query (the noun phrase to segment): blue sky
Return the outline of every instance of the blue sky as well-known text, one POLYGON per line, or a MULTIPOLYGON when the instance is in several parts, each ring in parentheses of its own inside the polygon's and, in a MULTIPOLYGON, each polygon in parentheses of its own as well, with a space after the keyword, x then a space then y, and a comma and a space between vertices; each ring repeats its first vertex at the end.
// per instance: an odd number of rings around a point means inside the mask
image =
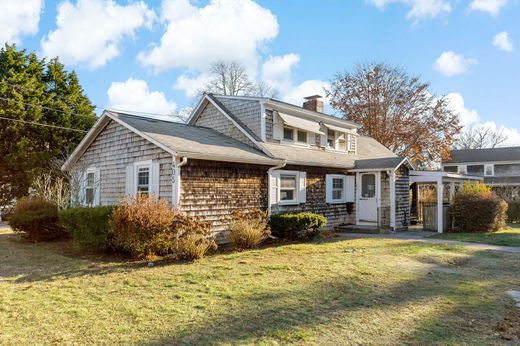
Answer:
POLYGON ((42 56, 59 55, 69 69, 76 70, 87 94, 96 105, 121 109, 168 114, 194 104, 194 95, 209 77, 207 67, 216 59, 236 60, 244 64, 252 78, 266 81, 279 90, 280 98, 299 104, 303 96, 319 92, 337 72, 351 70, 357 62, 381 60, 398 65, 430 82, 432 94, 449 95, 454 109, 461 113, 464 124, 469 127, 478 124, 494 127, 502 127, 510 137, 510 144, 520 144, 520 90, 519 86, 520 76, 520 2, 516 0, 341 0, 315 1, 293 0, 216 0, 208 1, 166 0, 160 1, 86 0, 51 1, 35 0, 21 0, 0 3, 0 41, 15 42, 21 47, 36 51, 42 56))

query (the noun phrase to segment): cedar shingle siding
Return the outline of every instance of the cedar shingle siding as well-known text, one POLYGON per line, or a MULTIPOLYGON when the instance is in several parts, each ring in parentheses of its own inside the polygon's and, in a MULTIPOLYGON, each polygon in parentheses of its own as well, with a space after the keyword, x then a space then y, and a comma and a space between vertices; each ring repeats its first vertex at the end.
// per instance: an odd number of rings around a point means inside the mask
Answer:
MULTIPOLYGON (((267 210, 267 171, 269 167, 258 165, 245 164, 198 160, 188 160, 188 164, 181 168, 181 192, 180 209, 189 215, 202 217, 204 221, 210 222, 215 232, 225 231, 230 220, 232 211, 240 209, 244 210, 258 208, 267 210)), ((223 241, 224 234, 219 233, 218 240, 223 241)))
POLYGON ((241 100, 216 97, 231 113, 250 129, 257 139, 261 139, 261 106, 259 101, 253 100, 241 100))
POLYGON ((400 231, 404 231, 408 230, 408 226, 410 219, 410 209, 409 170, 404 164, 396 172, 395 187, 396 209, 395 230, 400 231))
POLYGON ((328 222, 327 227, 335 226, 344 223, 355 223, 355 209, 351 205, 350 214, 347 209, 347 203, 330 204, 326 203, 326 174, 345 174, 345 170, 337 169, 306 166, 299 166, 289 165, 283 168, 283 170, 302 171, 306 171, 306 203, 297 205, 272 205, 272 213, 294 212, 305 211, 317 213, 321 214, 326 217, 328 222))
POLYGON ((103 205, 110 205, 117 204, 120 197, 123 197, 125 193, 126 173, 126 166, 131 165, 135 162, 150 160, 158 160, 160 163, 160 198, 164 198, 171 202, 172 192, 171 176, 172 158, 170 154, 119 124, 111 120, 106 127, 99 135, 82 156, 80 160, 80 165, 93 166, 100 169, 100 203, 103 205))
POLYGON ((251 146, 256 148, 256 145, 239 129, 227 118, 212 104, 208 103, 197 119, 195 125, 200 126, 211 128, 229 137, 233 138, 251 146))

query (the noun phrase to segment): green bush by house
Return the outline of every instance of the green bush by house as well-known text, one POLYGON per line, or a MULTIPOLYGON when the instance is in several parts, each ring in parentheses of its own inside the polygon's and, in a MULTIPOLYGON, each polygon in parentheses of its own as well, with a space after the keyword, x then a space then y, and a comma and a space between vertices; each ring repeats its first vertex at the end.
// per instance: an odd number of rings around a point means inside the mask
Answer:
POLYGON ((35 241, 50 241, 66 237, 68 235, 58 221, 58 207, 57 205, 42 198, 34 198, 24 197, 17 202, 10 219, 10 225, 16 233, 20 233, 26 238, 35 241))
POLYGON ((508 218, 508 222, 513 223, 520 223, 520 202, 511 202, 509 203, 508 204, 508 209, 507 214, 508 218))
POLYGON ((456 194, 450 207, 450 214, 453 220, 454 226, 453 232, 496 232, 505 226, 507 215, 507 203, 493 193, 491 189, 484 184, 478 183, 471 184, 467 181, 457 194, 456 194))
POLYGON ((67 231, 75 239, 82 245, 100 250, 110 247, 110 232, 109 221, 114 207, 110 206, 98 206, 100 207, 84 208, 70 208, 59 211, 59 219, 60 223, 67 231))
POLYGON ((311 239, 315 237, 319 234, 319 230, 327 224, 327 220, 323 215, 309 212, 302 212, 298 213, 285 213, 272 215, 270 219, 270 224, 273 236, 290 239, 311 239))

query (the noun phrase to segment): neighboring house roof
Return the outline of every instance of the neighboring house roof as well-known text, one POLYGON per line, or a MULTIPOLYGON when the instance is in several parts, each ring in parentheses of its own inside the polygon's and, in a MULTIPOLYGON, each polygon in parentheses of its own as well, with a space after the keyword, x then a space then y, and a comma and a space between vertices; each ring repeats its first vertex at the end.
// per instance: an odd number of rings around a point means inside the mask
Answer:
POLYGON ((356 160, 354 170, 391 170, 396 169, 404 163, 408 161, 406 157, 391 157, 387 158, 378 158, 374 159, 356 160))
POLYGON ((501 148, 477 149, 451 150, 451 159, 449 160, 443 161, 443 164, 448 164, 479 162, 488 162, 511 161, 520 161, 520 147, 505 147, 501 148))
POLYGON ((319 148, 307 147, 301 147, 293 145, 288 145, 269 142, 263 143, 267 150, 272 153, 274 157, 285 160, 289 164, 293 164, 313 166, 339 167, 348 168, 353 168, 359 159, 374 158, 394 158, 395 154, 374 139, 369 137, 361 136, 358 139, 358 151, 357 155, 348 154, 330 150, 324 150, 319 148))
POLYGON ((495 185, 505 185, 512 184, 516 185, 520 184, 520 176, 513 176, 509 177, 484 177, 484 181, 486 184, 495 185))

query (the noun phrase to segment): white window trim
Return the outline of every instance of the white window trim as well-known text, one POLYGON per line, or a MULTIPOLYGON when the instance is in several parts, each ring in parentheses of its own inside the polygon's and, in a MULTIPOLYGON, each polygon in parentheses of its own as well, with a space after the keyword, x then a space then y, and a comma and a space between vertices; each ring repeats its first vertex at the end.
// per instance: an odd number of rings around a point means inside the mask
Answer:
POLYGON ((83 189, 82 193, 83 197, 83 205, 85 206, 95 206, 96 204, 96 195, 98 187, 98 186, 95 185, 99 182, 96 182, 96 167, 90 166, 92 167, 88 167, 85 171, 84 180, 82 189, 83 189), (87 204, 87 189, 88 175, 90 174, 94 174, 94 178, 93 195, 93 201, 91 205, 87 204))
MULTIPOLYGON (((352 145, 351 141, 354 137, 355 136, 347 132, 341 132, 336 130, 332 130, 328 129, 327 131, 329 131, 329 130, 334 132, 334 146, 329 146, 328 141, 328 132, 325 136, 325 145, 326 145, 325 149, 329 151, 333 151, 343 153, 348 153, 352 151, 351 146, 352 145), (342 134, 346 137, 344 138, 345 144, 345 150, 340 150, 339 147, 339 138, 342 134), (350 137, 351 139, 350 141, 349 139, 350 137)), ((357 144, 355 148, 356 148, 355 152, 357 153, 357 144)))
POLYGON ((310 141, 311 133, 308 131, 301 129, 289 126, 283 125, 282 128, 282 135, 281 142, 284 143, 297 146, 309 147, 310 145, 310 141), (291 140, 284 138, 284 135, 285 129, 291 129, 293 132, 293 139, 291 140), (302 142, 298 141, 298 133, 299 131, 307 133, 306 134, 306 142, 302 142))
POLYGON ((463 175, 467 174, 467 165, 458 165, 457 168, 457 174, 461 174, 463 175))
POLYGON ((331 182, 332 186, 330 186, 331 192, 331 204, 347 203, 346 202, 346 177, 345 175, 331 174, 331 182), (333 185, 334 179, 341 179, 343 182, 342 198, 340 199, 334 199, 334 187, 333 185))
POLYGON ((145 161, 134 162, 133 164, 133 168, 134 172, 133 177, 133 187, 134 197, 136 197, 138 193, 138 172, 139 168, 147 167, 149 170, 148 194, 148 196, 151 196, 152 184, 152 160, 147 160, 145 161))
POLYGON ((278 201, 277 201, 279 205, 298 205, 299 203, 299 190, 300 186, 299 181, 299 172, 297 171, 280 170, 279 173, 280 181, 278 187, 278 201), (281 176, 284 175, 290 175, 295 177, 295 190, 294 199, 292 200, 281 200, 281 192, 282 188, 281 183, 281 176))
POLYGON ((484 167, 484 176, 493 176, 495 175, 494 168, 494 164, 485 164, 484 167), (488 168, 491 167, 491 174, 487 174, 487 168, 488 168))

